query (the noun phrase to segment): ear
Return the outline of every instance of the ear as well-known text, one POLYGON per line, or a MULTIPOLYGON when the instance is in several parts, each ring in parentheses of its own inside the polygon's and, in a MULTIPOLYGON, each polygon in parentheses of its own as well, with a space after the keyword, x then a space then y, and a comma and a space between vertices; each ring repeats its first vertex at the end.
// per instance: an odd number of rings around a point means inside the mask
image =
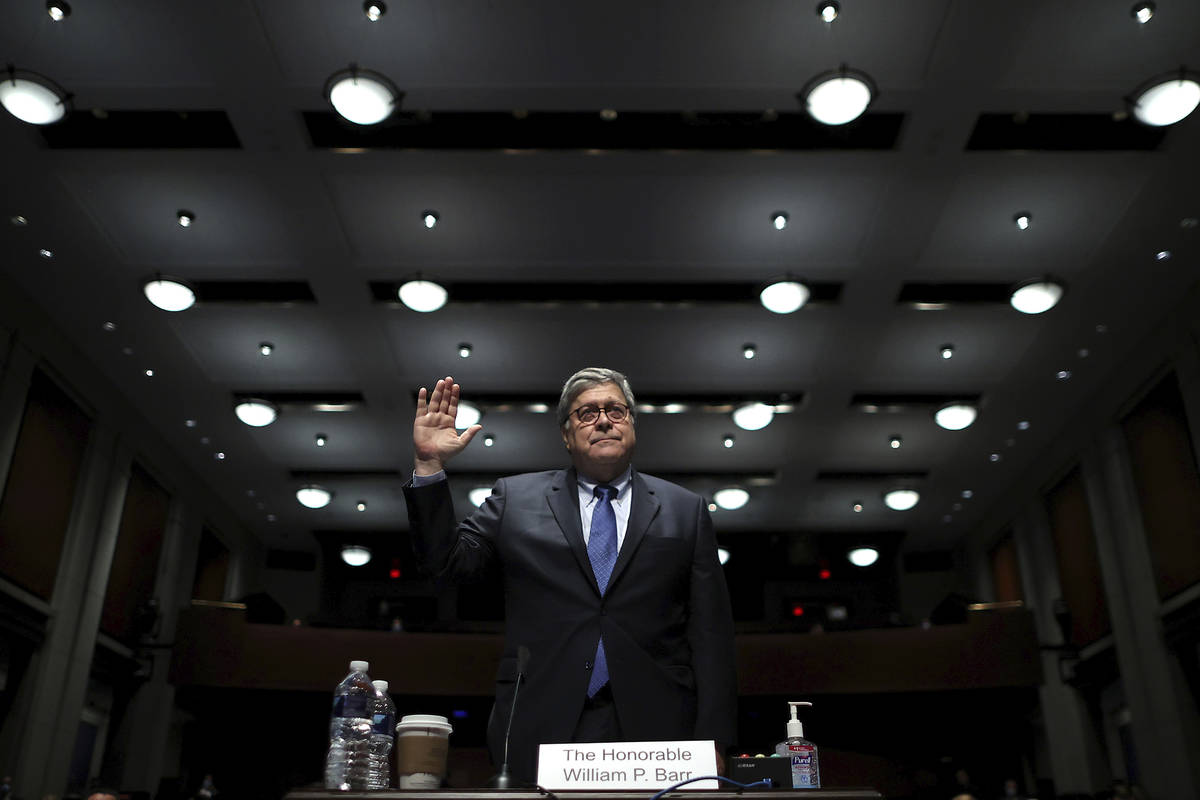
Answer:
POLYGON ((568 452, 571 452, 571 443, 569 438, 567 429, 565 428, 560 430, 563 442, 565 447, 568 452))

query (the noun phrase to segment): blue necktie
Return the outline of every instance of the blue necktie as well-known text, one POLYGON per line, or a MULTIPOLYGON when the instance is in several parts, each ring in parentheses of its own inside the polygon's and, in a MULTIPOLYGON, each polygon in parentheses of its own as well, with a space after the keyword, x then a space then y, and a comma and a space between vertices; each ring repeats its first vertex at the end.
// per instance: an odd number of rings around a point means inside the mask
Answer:
MULTIPOLYGON (((599 590, 602 596, 606 591, 611 574, 617 558, 617 530, 615 514, 610 502, 617 496, 617 489, 611 486, 602 485, 595 488, 594 493, 597 499, 592 517, 588 545, 588 553, 599 590)), ((610 680, 602 638, 598 643, 594 664, 588 688, 588 697, 593 697, 610 680)))

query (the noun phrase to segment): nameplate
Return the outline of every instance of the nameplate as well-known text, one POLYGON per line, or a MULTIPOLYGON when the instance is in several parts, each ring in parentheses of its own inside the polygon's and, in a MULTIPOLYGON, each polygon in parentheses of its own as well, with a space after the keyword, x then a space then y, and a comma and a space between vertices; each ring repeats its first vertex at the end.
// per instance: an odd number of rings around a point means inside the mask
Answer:
MULTIPOLYGON (((692 778, 717 775, 715 747, 713 740, 644 742, 544 744, 539 747, 538 785, 549 790, 659 790, 692 778)), ((681 790, 719 788, 718 781, 709 779, 687 784, 681 790)))

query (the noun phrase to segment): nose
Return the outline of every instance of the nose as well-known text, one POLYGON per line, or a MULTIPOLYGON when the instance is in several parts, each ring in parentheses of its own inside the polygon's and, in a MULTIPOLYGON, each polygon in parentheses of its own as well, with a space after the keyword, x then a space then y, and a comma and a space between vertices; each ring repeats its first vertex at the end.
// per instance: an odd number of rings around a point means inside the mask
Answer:
POLYGON ((612 428, 612 422, 610 421, 606 412, 603 409, 595 424, 595 428, 603 430, 607 430, 612 428))

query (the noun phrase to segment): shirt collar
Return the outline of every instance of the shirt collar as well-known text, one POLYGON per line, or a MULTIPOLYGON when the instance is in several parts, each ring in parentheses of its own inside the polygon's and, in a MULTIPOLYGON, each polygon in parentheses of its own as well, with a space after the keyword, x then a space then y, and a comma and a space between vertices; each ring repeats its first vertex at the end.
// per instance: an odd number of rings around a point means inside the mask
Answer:
MULTIPOLYGON (((607 484, 616 488, 618 501, 623 497, 631 482, 632 467, 628 467, 622 475, 607 484)), ((600 484, 586 478, 581 474, 577 473, 577 482, 580 489, 584 490, 588 496, 594 496, 595 488, 600 484)))

